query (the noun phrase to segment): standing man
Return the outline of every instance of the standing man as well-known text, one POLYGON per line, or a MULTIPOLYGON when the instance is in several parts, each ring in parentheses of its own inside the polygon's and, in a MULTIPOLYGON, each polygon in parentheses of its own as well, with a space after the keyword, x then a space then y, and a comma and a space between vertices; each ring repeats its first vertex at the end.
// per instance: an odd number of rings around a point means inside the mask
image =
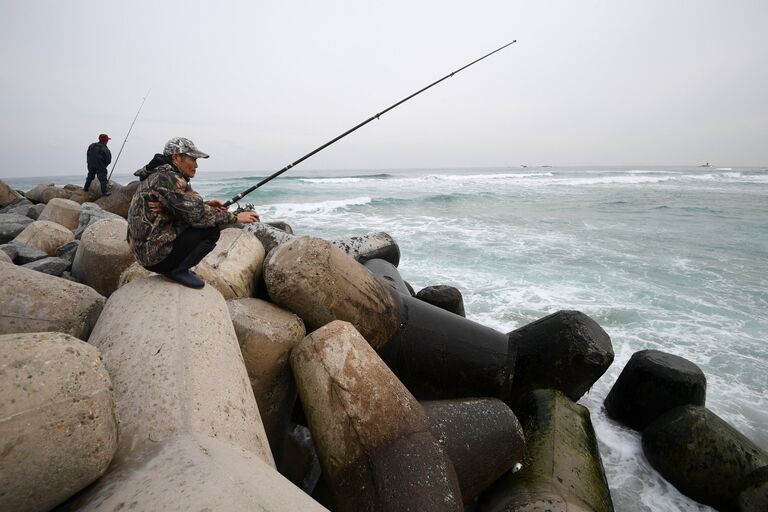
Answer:
POLYGON ((220 229, 238 223, 253 223, 259 220, 258 214, 252 212, 230 213, 219 200, 206 201, 190 187, 189 181, 196 175, 197 158, 209 158, 208 154, 199 151, 191 140, 181 137, 174 137, 166 143, 162 154, 156 154, 148 164, 134 173, 142 181, 132 199, 128 214, 128 240, 137 262, 148 270, 162 274, 168 278, 193 288, 202 288, 205 283, 190 269, 199 263, 214 247, 219 238, 220 229))
POLYGON ((112 194, 108 189, 107 167, 111 161, 111 153, 107 146, 110 137, 106 134, 100 134, 97 142, 90 144, 87 151, 87 163, 88 173, 84 188, 87 193, 95 175, 97 177, 101 185, 102 196, 108 196, 112 194))

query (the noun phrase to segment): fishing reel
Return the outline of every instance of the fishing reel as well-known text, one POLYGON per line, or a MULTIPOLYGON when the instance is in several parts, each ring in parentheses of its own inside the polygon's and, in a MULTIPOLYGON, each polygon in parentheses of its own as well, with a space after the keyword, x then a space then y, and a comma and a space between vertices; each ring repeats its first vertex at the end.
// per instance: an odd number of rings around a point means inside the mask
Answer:
POLYGON ((234 211, 233 213, 238 214, 244 212, 255 212, 255 205, 251 203, 246 203, 245 206, 241 206, 237 201, 235 204, 237 207, 234 211))

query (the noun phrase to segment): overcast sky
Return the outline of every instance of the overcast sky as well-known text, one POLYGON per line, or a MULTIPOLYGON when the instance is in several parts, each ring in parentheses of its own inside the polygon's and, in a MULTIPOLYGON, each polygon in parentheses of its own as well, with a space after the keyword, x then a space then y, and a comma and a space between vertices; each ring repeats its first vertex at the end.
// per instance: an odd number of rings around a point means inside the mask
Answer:
POLYGON ((697 165, 706 161, 725 166, 768 165, 768 0, 635 1, 368 1, 146 1, 114 2, 0 0, 0 177, 84 173, 86 146, 104 131, 114 138, 109 144, 115 157, 144 95, 152 89, 118 163, 116 173, 128 173, 143 165, 172 136, 187 136, 213 156, 203 164, 207 171, 274 171, 418 89, 515 38, 519 42, 434 87, 301 164, 306 169, 374 169, 545 165, 697 165))

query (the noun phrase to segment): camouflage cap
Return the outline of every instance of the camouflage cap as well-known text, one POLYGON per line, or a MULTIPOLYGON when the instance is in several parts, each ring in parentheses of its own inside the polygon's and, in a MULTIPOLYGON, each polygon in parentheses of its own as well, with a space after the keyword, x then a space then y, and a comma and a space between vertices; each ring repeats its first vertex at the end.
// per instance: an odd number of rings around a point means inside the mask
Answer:
POLYGON ((182 137, 175 137, 166 142, 163 152, 166 157, 175 154, 186 154, 195 158, 209 158, 209 155, 198 150, 194 143, 189 139, 182 137))

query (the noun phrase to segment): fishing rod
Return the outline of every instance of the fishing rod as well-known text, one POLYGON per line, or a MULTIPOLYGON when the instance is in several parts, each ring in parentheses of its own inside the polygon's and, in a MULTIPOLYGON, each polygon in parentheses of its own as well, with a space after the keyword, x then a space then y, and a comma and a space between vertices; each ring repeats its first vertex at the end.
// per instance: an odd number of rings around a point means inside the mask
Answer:
POLYGON ((147 93, 143 99, 137 112, 130 126, 125 138, 123 142, 116 158, 113 164, 112 170, 110 172, 108 179, 109 180, 116 166, 117 161, 119 160, 120 156, 129 136, 134 125, 145 102, 148 96, 151 91, 151 88, 147 93))
POLYGON ((401 100, 350 129, 315 149, 307 154, 244 191, 239 193, 224 204, 227 207, 241 199, 263 185, 282 174, 303 161, 348 135, 393 109, 425 91, 465 69, 482 60, 517 42, 517 39, 502 46, 469 63, 401 100))

